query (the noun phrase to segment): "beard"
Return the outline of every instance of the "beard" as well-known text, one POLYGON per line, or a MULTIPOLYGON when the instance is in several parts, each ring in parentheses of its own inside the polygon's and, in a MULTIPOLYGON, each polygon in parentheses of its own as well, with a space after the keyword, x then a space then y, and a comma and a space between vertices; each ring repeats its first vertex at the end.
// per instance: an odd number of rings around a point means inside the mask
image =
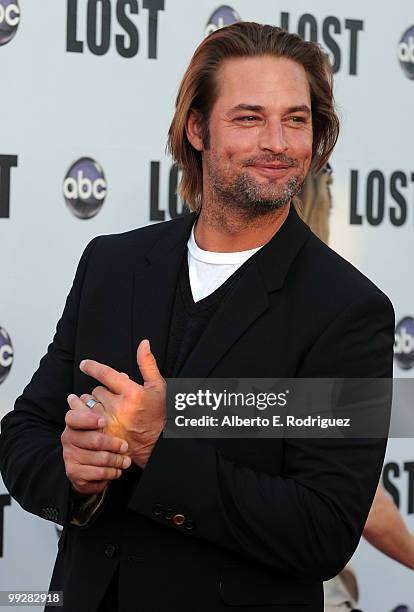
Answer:
POLYGON ((206 167, 212 189, 216 200, 227 208, 231 208, 247 219, 251 219, 267 215, 287 205, 300 190, 307 174, 304 169, 300 169, 297 161, 284 155, 280 155, 264 158, 252 158, 242 162, 242 166, 280 162, 299 169, 297 174, 284 181, 280 179, 276 181, 269 180, 263 183, 258 181, 246 171, 241 170, 237 175, 228 176, 223 169, 223 162, 213 154, 207 158, 206 167))

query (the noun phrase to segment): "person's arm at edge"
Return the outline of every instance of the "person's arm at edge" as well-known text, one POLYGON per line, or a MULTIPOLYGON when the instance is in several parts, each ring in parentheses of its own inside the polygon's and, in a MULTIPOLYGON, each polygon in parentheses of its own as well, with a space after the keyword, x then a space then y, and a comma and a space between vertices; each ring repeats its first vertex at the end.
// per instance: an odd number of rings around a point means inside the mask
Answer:
POLYGON ((363 536, 370 544, 389 557, 395 560, 409 568, 414 570, 414 536, 408 529, 398 509, 391 498, 386 492, 381 484, 379 483, 369 515, 364 527, 363 536))

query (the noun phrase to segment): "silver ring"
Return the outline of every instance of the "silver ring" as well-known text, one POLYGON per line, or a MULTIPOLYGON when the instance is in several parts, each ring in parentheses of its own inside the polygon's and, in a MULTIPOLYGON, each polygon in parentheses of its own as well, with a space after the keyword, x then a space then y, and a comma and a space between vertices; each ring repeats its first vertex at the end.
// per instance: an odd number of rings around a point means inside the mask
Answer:
POLYGON ((86 403, 87 406, 91 409, 98 403, 96 399, 90 398, 86 403))

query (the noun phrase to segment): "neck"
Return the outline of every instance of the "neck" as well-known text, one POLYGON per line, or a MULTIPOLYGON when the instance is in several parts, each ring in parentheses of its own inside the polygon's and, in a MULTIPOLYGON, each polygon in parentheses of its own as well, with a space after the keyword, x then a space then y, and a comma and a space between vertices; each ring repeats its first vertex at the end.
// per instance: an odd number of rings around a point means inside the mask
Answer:
POLYGON ((287 217, 290 209, 290 203, 278 209, 273 210, 266 214, 253 218, 248 218, 238 211, 207 206, 203 204, 194 231, 197 244, 202 250, 217 252, 237 252, 252 249, 263 245, 270 241, 283 224, 287 217))

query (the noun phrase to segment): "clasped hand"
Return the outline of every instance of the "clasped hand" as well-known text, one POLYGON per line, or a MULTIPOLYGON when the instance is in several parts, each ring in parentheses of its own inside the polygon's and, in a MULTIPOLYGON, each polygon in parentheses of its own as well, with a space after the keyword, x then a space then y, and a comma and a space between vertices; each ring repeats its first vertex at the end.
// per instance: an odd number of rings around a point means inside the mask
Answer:
POLYGON ((63 456, 67 475, 75 491, 80 495, 88 495, 102 491, 109 481, 119 477, 124 469, 128 468, 132 462, 144 469, 163 427, 165 420, 166 384, 158 369, 155 358, 151 352, 148 340, 143 340, 139 345, 137 351, 137 362, 145 384, 141 385, 129 379, 127 374, 118 372, 113 368, 92 360, 81 361, 80 368, 82 372, 99 381, 103 385, 93 388, 92 395, 84 394, 80 398, 72 393, 68 398, 69 410, 66 415, 66 427, 62 435, 63 456), (92 409, 86 406, 86 401, 92 398, 98 401, 92 409))

